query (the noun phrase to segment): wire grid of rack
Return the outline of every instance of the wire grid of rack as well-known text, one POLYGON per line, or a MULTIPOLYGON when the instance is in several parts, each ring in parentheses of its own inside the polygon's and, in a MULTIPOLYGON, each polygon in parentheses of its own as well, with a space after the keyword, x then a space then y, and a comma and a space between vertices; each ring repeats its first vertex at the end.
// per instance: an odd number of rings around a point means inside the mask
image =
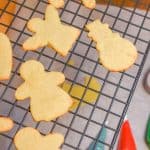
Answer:
POLYGON ((138 0, 133 9, 124 7, 125 0, 122 0, 120 7, 111 7, 111 0, 105 5, 98 5, 95 9, 91 10, 86 8, 77 0, 66 0, 64 8, 60 10, 60 14, 62 22, 73 25, 81 30, 81 33, 79 38, 66 58, 60 56, 52 50, 48 48, 44 48, 28 52, 23 51, 21 46, 24 40, 32 34, 26 29, 26 22, 33 17, 43 17, 47 3, 47 0, 33 0, 32 2, 29 0, 9 0, 5 8, 1 10, 1 17, 4 13, 14 16, 14 17, 9 25, 0 23, 1 26, 7 27, 7 33, 12 41, 14 54, 13 59, 14 63, 12 75, 9 81, 0 81, 0 112, 2 115, 9 116, 14 120, 15 124, 13 130, 8 133, 4 133, 0 134, 1 147, 3 146, 2 150, 14 149, 13 138, 17 131, 21 128, 26 126, 30 126, 38 129, 42 134, 46 134, 50 132, 59 132, 63 134, 65 138, 65 142, 62 146, 63 150, 79 149, 83 150, 88 148, 89 145, 92 141, 104 143, 106 149, 113 149, 118 135, 121 124, 125 116, 138 80, 140 75, 149 50, 150 20, 149 5, 145 11, 140 11, 136 8, 139 4, 138 0), (76 84, 86 87, 81 99, 77 99, 80 101, 78 108, 73 111, 70 111, 65 115, 51 122, 36 122, 33 120, 29 111, 29 100, 17 102, 14 97, 14 93, 16 89, 22 82, 18 72, 21 63, 30 59, 35 59, 41 61, 47 70, 55 70, 64 72, 67 81, 72 83, 69 91, 70 93, 73 85, 76 84), (135 43, 138 49, 139 56, 132 68, 124 72, 114 73, 108 71, 99 64, 97 52, 96 53, 94 42, 87 38, 87 33, 84 27, 86 23, 98 18, 109 24, 112 30, 119 32, 123 36, 135 43), (91 90, 99 94, 97 101, 92 104, 84 101, 84 96, 87 90, 91 90), (96 91, 89 88, 90 81, 92 77, 95 77, 102 85, 101 91, 96 91), (103 127, 106 127, 107 131, 107 138, 105 142, 99 141, 96 137, 100 135, 103 127), (8 11, 7 9, 11 3, 16 3, 17 8, 15 15, 8 11), (87 86, 82 85, 82 78, 86 75, 91 76, 87 86), (69 65, 69 60, 71 59, 75 61, 75 65, 69 65), (82 102, 86 104, 85 106, 81 106, 82 102), (109 124, 105 124, 107 120, 109 124))

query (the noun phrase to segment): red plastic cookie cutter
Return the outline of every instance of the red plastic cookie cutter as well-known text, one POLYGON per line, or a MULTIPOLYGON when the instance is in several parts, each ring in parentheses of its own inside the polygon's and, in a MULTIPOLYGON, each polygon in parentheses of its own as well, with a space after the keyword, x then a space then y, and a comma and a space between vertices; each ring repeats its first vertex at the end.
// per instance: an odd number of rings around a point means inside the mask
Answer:
POLYGON ((122 125, 120 133, 120 138, 119 138, 117 150, 137 150, 135 142, 131 129, 129 121, 126 119, 125 119, 122 125))

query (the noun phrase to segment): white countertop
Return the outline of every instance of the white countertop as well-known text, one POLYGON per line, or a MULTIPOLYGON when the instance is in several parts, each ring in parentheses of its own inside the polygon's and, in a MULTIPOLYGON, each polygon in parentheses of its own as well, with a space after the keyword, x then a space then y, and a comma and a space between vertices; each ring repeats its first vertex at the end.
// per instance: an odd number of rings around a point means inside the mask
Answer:
POLYGON ((133 97, 132 98, 131 104, 130 104, 128 112, 128 117, 130 121, 132 129, 133 129, 133 134, 134 134, 138 150, 148 150, 148 148, 146 144, 145 145, 144 137, 146 125, 148 117, 150 113, 150 96, 144 89, 142 84, 145 72, 150 68, 150 52, 147 58, 146 62, 139 81, 137 86, 133 97))

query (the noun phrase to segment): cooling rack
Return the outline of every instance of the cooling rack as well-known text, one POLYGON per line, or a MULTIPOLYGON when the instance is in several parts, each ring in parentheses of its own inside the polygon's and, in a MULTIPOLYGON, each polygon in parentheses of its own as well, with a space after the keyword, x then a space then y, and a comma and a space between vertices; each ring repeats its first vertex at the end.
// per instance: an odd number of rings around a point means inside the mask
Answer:
POLYGON ((124 5, 127 0, 122 0, 122 1, 119 7, 111 6, 110 0, 104 5, 97 5, 96 9, 90 10, 86 8, 77 0, 66 0, 64 8, 59 11, 61 19, 64 23, 73 25, 81 30, 80 36, 67 57, 64 58, 60 56, 52 50, 48 48, 44 48, 28 52, 23 51, 21 46, 24 40, 32 34, 26 29, 26 22, 33 17, 43 17, 47 3, 47 0, 8 0, 8 2, 4 9, 1 9, 1 15, 8 14, 12 17, 11 24, 6 24, 0 23, 0 26, 7 28, 6 32, 9 36, 12 42, 14 55, 13 58, 14 65, 11 77, 9 81, 0 81, 0 114, 11 117, 15 123, 13 130, 8 133, 4 133, 0 134, 0 143, 2 150, 10 150, 15 149, 13 142, 13 137, 19 129, 26 126, 30 126, 38 129, 42 134, 46 134, 50 132, 58 132, 63 134, 65 138, 65 141, 61 149, 68 150, 77 149, 86 150, 92 141, 103 143, 105 145, 105 149, 113 149, 119 132, 120 127, 128 108, 134 92, 148 53, 149 52, 150 20, 149 5, 146 10, 138 10, 139 1, 136 1, 134 8, 126 8, 124 5), (14 97, 14 93, 16 89, 22 82, 18 71, 21 63, 30 59, 34 59, 38 60, 44 64, 46 70, 55 70, 64 72, 67 82, 68 80, 71 84, 69 91, 70 94, 74 83, 84 87, 85 89, 84 93, 81 98, 74 97, 79 100, 79 106, 74 110, 69 112, 65 115, 51 122, 35 122, 32 118, 29 109, 29 100, 17 102, 14 97), (118 32, 124 37, 128 39, 134 43, 138 50, 138 58, 135 64, 131 68, 124 72, 113 73, 108 71, 99 64, 97 52, 95 49, 95 45, 91 40, 87 38, 87 33, 84 27, 87 23, 92 21, 98 18, 104 22, 108 23, 113 31, 118 32), (98 93, 99 96, 95 102, 91 103, 84 101, 84 96, 87 90, 91 90, 98 93), (95 77, 102 86, 100 92, 90 88, 89 85, 92 77, 95 77), (103 127, 107 128, 107 138, 105 142, 97 139, 97 136, 100 135, 103 127), (86 86, 84 86, 82 79, 86 74, 91 78, 86 86), (12 3, 16 4, 16 13, 9 12, 8 9, 12 3), (67 62, 71 60, 75 61, 75 65, 71 65, 67 62), (85 106, 81 106, 84 102, 85 106))

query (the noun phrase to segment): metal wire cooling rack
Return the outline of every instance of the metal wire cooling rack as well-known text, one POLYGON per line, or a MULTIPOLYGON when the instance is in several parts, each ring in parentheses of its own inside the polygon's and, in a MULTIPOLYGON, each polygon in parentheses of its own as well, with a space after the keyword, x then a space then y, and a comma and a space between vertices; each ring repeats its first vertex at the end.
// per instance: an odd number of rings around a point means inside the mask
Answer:
MULTIPOLYGON (((80 1, 76 0, 66 0, 64 8, 60 10, 61 19, 64 23, 73 25, 81 30, 81 34, 78 40, 66 58, 63 58, 54 52, 54 51, 47 48, 43 48, 36 51, 24 52, 21 47, 23 42, 31 33, 27 31, 26 26, 27 21, 34 16, 43 17, 47 3, 46 0, 8 0, 8 2, 4 9, 1 10, 0 16, 7 14, 14 16, 10 24, 5 24, 1 23, 0 26, 7 27, 7 33, 12 41, 14 54, 13 59, 14 65, 10 81, 0 82, 0 114, 11 117, 15 123, 14 129, 11 132, 0 134, 0 141, 1 149, 4 150, 14 149, 13 138, 17 131, 24 126, 30 126, 38 129, 41 133, 46 134, 50 132, 61 132, 65 137, 65 141, 61 149, 67 150, 78 149, 83 150, 87 149, 90 143, 94 140, 97 142, 96 136, 101 133, 102 127, 106 126, 107 132, 107 137, 106 141, 101 143, 105 144, 105 149, 113 149, 119 132, 120 126, 126 113, 139 78, 149 50, 150 20, 149 5, 146 10, 138 10, 137 7, 139 4, 138 0, 133 9, 124 7, 125 0, 122 0, 120 7, 114 7, 110 5, 111 1, 109 0, 106 5, 97 5, 96 9, 90 10, 81 5, 80 1), (61 117, 51 122, 34 122, 29 111, 29 100, 19 102, 15 101, 14 94, 15 91, 22 81, 19 75, 18 70, 22 62, 23 62, 29 59, 36 59, 42 62, 47 70, 55 70, 64 72, 67 80, 73 84, 77 84, 83 86, 82 81, 83 76, 88 75, 91 77, 95 77, 102 85, 101 91, 94 91, 100 93, 97 101, 91 104, 83 100, 87 89, 94 90, 89 88, 89 82, 81 99, 77 99, 81 102, 76 110, 72 111, 61 117), (122 36, 127 38, 136 44, 139 55, 138 59, 131 69, 124 72, 115 73, 109 72, 98 63, 98 59, 94 44, 91 40, 87 38, 87 33, 84 28, 85 24, 97 18, 101 19, 103 22, 107 22, 113 30, 119 32, 122 36), (12 4, 10 3, 15 3, 17 7, 15 15, 9 12, 7 8, 12 4), (74 66, 69 65, 68 63, 70 59, 76 61, 74 66), (87 103, 82 108, 81 103, 87 103), (109 123, 106 125, 106 120, 109 123)), ((71 93, 72 86, 69 91, 71 93)))

